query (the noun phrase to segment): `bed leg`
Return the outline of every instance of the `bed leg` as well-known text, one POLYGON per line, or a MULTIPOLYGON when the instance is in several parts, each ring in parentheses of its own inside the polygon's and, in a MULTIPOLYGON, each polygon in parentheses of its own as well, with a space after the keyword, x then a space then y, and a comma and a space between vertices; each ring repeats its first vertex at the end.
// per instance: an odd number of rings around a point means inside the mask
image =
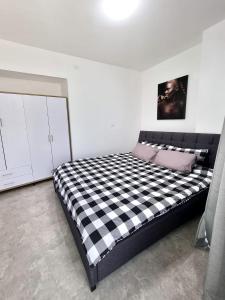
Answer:
POLYGON ((96 266, 94 267, 88 267, 88 269, 86 269, 87 274, 88 278, 88 280, 91 293, 92 292, 96 289, 96 285, 98 281, 97 278, 98 278, 97 273, 97 269, 98 267, 96 266))
POLYGON ((92 292, 96 289, 96 285, 92 285, 94 286, 90 286, 90 291, 92 292))

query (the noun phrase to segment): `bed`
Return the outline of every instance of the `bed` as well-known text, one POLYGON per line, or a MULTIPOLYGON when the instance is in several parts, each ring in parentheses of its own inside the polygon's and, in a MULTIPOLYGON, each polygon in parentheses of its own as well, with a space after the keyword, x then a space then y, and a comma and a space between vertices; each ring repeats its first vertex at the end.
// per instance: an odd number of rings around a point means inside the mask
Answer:
POLYGON ((74 162, 65 163, 57 168, 53 176, 55 189, 70 226, 87 274, 91 291, 95 289, 97 283, 137 254, 165 235, 172 230, 203 211, 208 191, 220 136, 215 134, 179 133, 140 131, 139 142, 145 142, 171 145, 184 148, 208 149, 209 153, 202 166, 196 166, 191 174, 181 174, 156 165, 144 162, 134 157, 129 153, 124 153, 95 158, 78 160, 74 162))

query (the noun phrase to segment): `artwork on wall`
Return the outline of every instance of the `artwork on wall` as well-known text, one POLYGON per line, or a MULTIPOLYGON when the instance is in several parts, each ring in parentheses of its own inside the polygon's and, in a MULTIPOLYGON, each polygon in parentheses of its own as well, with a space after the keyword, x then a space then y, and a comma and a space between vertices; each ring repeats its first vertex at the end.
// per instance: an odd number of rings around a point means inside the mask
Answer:
POLYGON ((188 75, 181 77, 167 81, 158 85, 158 99, 157 106, 158 104, 157 111, 157 119, 159 120, 172 119, 185 119, 186 109, 187 88, 188 86, 188 75))

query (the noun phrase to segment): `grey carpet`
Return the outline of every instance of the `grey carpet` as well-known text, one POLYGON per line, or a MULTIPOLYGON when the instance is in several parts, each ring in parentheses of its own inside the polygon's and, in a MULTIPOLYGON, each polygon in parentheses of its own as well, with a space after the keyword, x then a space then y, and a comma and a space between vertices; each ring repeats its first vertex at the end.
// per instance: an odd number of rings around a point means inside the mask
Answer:
POLYGON ((17 300, 24 299, 75 299, 79 300, 86 299, 121 299, 180 300, 184 299, 193 300, 201 299, 202 287, 208 255, 206 252, 193 248, 193 241, 197 226, 198 220, 190 222, 176 230, 137 256, 125 265, 98 284, 96 291, 90 293, 85 274, 80 258, 75 246, 70 230, 59 202, 55 195, 51 181, 38 184, 0 194, 0 299, 13 299, 17 300))

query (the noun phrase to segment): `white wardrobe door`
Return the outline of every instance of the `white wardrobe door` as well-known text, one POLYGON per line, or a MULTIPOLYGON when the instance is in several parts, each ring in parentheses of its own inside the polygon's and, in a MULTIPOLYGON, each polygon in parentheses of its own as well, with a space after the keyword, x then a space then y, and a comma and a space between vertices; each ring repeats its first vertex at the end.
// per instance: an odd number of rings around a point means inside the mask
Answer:
POLYGON ((7 169, 11 169, 27 165, 30 165, 30 159, 26 127, 22 97, 21 95, 9 94, 0 94, 0 109, 1 129, 2 139, 6 161, 6 165, 7 169))
POLYGON ((51 176, 53 168, 51 148, 49 137, 49 129, 47 109, 46 97, 42 96, 30 96, 26 95, 23 96, 28 132, 28 136, 29 140, 31 157, 34 180, 38 180, 46 178, 51 176))
MULTIPOLYGON (((5 160, 4 155, 2 142, 1 131, 0 132, 0 171, 5 171, 6 169, 5 160)), ((0 127, 1 125, 1 119, 0 121, 0 127)))
POLYGON ((50 133, 52 136, 52 148, 53 162, 54 168, 65 162, 71 161, 70 145, 69 136, 68 121, 67 106, 66 99, 64 98, 47 97, 48 115, 49 117, 50 133))

